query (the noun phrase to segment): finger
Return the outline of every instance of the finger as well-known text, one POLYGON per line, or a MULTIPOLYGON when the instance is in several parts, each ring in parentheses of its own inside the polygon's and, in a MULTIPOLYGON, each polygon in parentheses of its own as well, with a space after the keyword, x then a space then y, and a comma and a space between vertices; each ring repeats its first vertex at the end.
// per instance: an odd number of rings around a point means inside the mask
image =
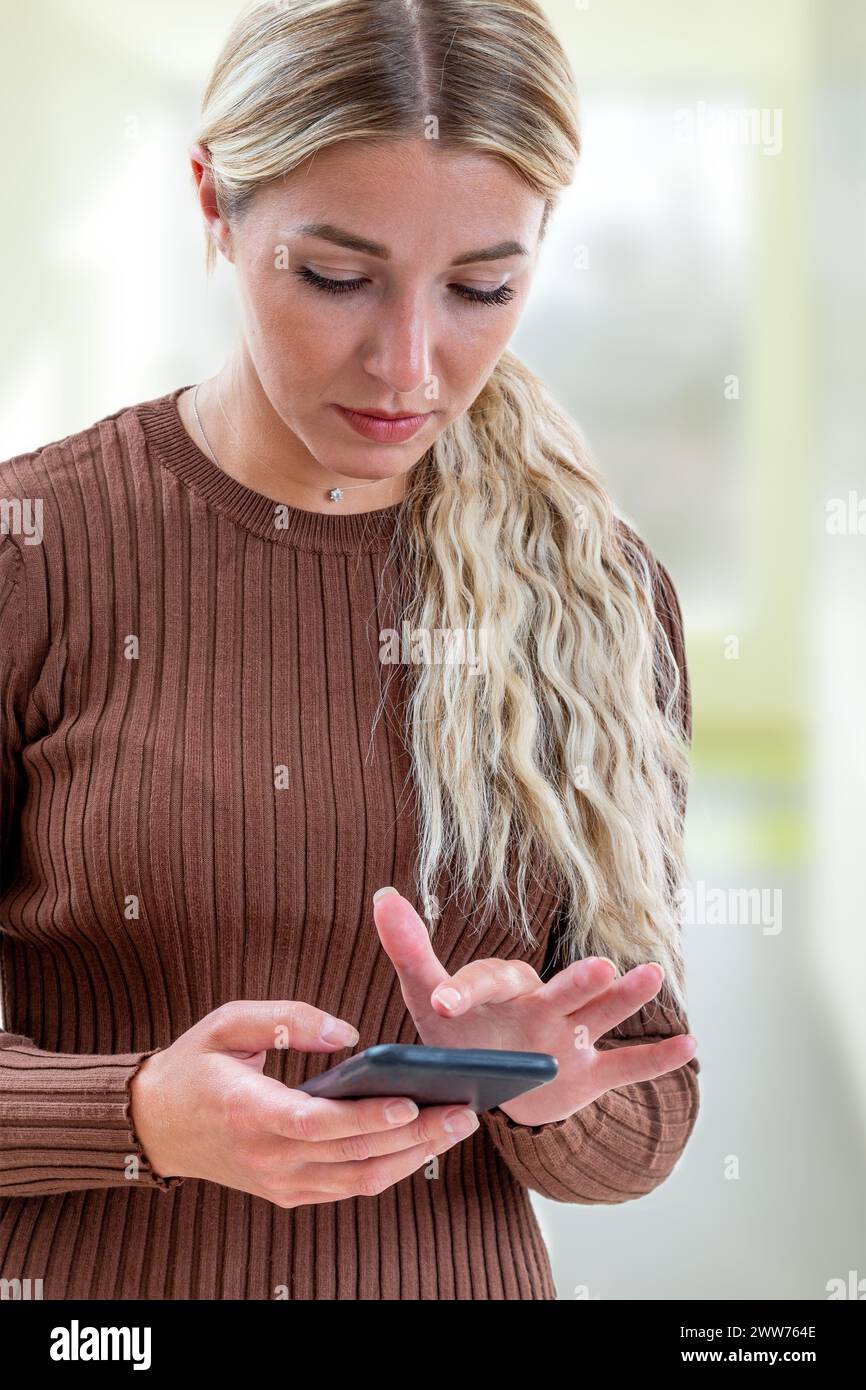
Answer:
MULTIPOLYGON (((404 1152, 402 1163, 376 1169, 375 1164, 381 1160, 369 1160, 365 1169, 362 1163, 302 1164, 303 1180, 311 1184, 310 1188, 300 1192, 293 1190, 290 1194, 290 1207, 343 1200, 359 1196, 374 1196, 425 1166, 432 1158, 452 1147, 459 1141, 450 1136, 447 1144, 441 1140, 417 1144, 404 1152), (313 1188, 313 1168, 327 1174, 328 1188, 313 1188), (368 1190, 360 1193, 358 1188, 366 1180, 368 1190)), ((265 1190, 255 1193, 273 1202, 273 1196, 265 1190)))
POLYGON ((440 1015, 458 1016, 481 1004, 505 1002, 538 989, 541 983, 538 973, 525 961, 514 961, 490 958, 470 962, 437 986, 430 999, 440 1015))
POLYGON ((314 1188, 331 1192, 332 1196, 375 1196, 414 1172, 431 1158, 463 1141, 450 1137, 428 1141, 397 1153, 354 1162, 322 1163, 303 1164, 303 1181, 314 1188))
POLYGON ((588 957, 570 964, 541 986, 537 993, 537 999, 564 1016, 584 1007, 594 998, 608 989, 616 977, 616 969, 608 958, 588 957))
POLYGON ((235 1000, 223 1004, 200 1021, 204 1045, 207 1050, 230 1052, 242 1056, 253 1055, 272 1048, 285 1048, 308 1052, 332 1052, 355 1044, 360 1039, 357 1030, 350 1024, 316 1007, 301 1001, 235 1000), (326 1030, 334 1030, 331 1037, 326 1030))
POLYGON ((651 1080, 681 1067, 694 1056, 697 1046, 696 1040, 685 1034, 679 1034, 657 1042, 646 1044, 626 1044, 608 1049, 596 1050, 596 1070, 594 1074, 606 1090, 612 1089, 637 1082, 651 1080))
POLYGON ((301 1161, 322 1163, 331 1162, 355 1162, 402 1151, 420 1144, 452 1143, 469 1135, 479 1126, 478 1116, 468 1106, 424 1107, 415 1121, 377 1131, 361 1133, 338 1139, 306 1141, 275 1139, 263 1151, 278 1162, 301 1161))
POLYGON ((611 1028, 629 1018, 644 1004, 649 1002, 659 991, 663 978, 661 968, 653 963, 634 968, 610 985, 607 990, 594 998, 574 1015, 575 1022, 587 1028, 587 1036, 594 1042, 611 1028))
POLYGON ((235 1113, 241 1125, 253 1130, 266 1131, 285 1139, 312 1141, 337 1140, 352 1136, 393 1130, 410 1122, 419 1115, 419 1106, 408 1097, 399 1095, 341 1100, 310 1096, 306 1092, 288 1087, 273 1078, 252 1074, 248 1082, 241 1082, 235 1093, 235 1113), (390 1107, 396 1107, 393 1120, 389 1112, 390 1107))
POLYGON ((242 1126, 253 1132, 264 1130, 282 1139, 319 1144, 351 1140, 360 1136, 397 1134, 415 1125, 416 1141, 442 1130, 444 1120, 457 1111, 463 1112, 468 1107, 451 1105, 420 1107, 410 1098, 405 1096, 375 1097, 353 1100, 337 1100, 310 1096, 304 1092, 290 1088, 273 1078, 253 1074, 237 1087, 233 1098, 234 1114, 242 1126))
POLYGON ((404 1001, 417 1026, 426 1017, 438 1017, 430 1005, 430 997, 434 989, 450 977, 433 950, 427 926, 406 898, 394 891, 384 894, 373 906, 374 919, 382 945, 394 966, 399 979, 404 1001))

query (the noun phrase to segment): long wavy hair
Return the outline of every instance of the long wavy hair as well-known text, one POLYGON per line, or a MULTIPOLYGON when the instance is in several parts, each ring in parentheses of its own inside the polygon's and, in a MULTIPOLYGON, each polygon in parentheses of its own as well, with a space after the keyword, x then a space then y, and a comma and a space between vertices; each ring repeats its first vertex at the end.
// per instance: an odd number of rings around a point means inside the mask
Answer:
MULTIPOLYGON (((471 673, 458 661, 413 662, 404 719, 419 813, 418 896, 429 926, 442 911, 434 890, 446 863, 456 891, 480 891, 480 911, 506 911, 508 924, 535 945, 524 905, 530 876, 546 874, 561 896, 556 954, 567 962, 591 953, 608 955, 620 971, 656 959, 666 972, 662 998, 685 1010, 678 898, 687 878, 682 840, 689 747, 681 716, 681 673, 657 609, 658 568, 644 545, 622 520, 588 459, 578 429, 528 368, 506 350, 471 407, 447 427, 412 471, 390 553, 405 577, 403 618, 410 630, 484 633, 484 669, 471 673), (516 864, 516 902, 508 886, 516 864)), ((282 0, 245 7, 230 32, 206 88, 197 138, 208 152, 222 218, 240 222, 260 186, 288 174, 317 151, 344 141, 434 137, 441 148, 480 151, 505 162, 546 202, 545 221, 572 180, 581 149, 574 74, 543 10, 532 0, 282 0)), ((213 270, 217 249, 208 236, 206 269, 213 270)))

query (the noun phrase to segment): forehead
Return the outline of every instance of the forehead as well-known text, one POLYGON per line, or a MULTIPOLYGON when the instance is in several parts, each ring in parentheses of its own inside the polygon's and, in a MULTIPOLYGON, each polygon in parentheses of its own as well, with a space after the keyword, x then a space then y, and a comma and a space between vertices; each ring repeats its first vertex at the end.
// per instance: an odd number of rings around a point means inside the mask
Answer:
POLYGON ((425 254, 458 255, 461 251, 514 238, 534 250, 544 209, 544 198, 534 193, 504 161, 485 153, 441 146, 434 140, 407 141, 349 141, 320 151, 291 173, 261 189, 256 201, 264 232, 288 239, 299 224, 328 222, 391 248, 393 260, 425 254))

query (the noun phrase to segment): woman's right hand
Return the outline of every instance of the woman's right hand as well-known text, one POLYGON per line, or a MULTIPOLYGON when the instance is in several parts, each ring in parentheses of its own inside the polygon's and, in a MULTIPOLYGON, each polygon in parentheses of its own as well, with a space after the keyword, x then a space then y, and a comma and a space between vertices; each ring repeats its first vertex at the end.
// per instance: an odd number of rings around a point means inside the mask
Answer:
POLYGON ((283 1208, 379 1194, 473 1132, 479 1123, 476 1113, 457 1105, 419 1108, 402 1096, 339 1101, 314 1097, 262 1074, 267 1050, 276 1047, 305 1052, 336 1052, 359 1040, 352 1026, 304 1002, 239 1000, 226 1003, 204 1017, 167 1048, 146 1057, 130 1084, 132 1118, 136 1135, 154 1172, 161 1177, 177 1176, 204 1179, 259 1196, 283 1208), (467 1117, 464 1129, 451 1133, 445 1126, 457 1116, 467 1117), (322 1038, 326 1023, 339 1030, 333 1039, 322 1038), (411 1106, 392 1120, 389 1108, 411 1106))

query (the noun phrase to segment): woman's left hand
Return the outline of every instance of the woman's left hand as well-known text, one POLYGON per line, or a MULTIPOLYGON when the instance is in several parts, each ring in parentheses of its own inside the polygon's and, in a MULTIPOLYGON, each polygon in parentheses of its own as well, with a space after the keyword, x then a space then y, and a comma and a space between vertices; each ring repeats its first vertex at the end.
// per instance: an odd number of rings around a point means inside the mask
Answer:
POLYGON ((657 1077, 682 1066, 693 1056, 697 1045, 681 1033, 658 1042, 597 1051, 593 1043, 656 996, 662 981, 661 968, 651 963, 634 968, 618 979, 611 961, 593 956, 571 964, 544 983, 527 962, 494 958, 471 961, 450 977, 434 953, 425 923, 404 896, 391 891, 374 903, 374 918, 382 945, 395 967, 405 1001, 423 1045, 551 1053, 560 1064, 557 1078, 499 1106, 515 1123, 534 1126, 564 1119, 586 1106, 608 1090, 657 1077))

